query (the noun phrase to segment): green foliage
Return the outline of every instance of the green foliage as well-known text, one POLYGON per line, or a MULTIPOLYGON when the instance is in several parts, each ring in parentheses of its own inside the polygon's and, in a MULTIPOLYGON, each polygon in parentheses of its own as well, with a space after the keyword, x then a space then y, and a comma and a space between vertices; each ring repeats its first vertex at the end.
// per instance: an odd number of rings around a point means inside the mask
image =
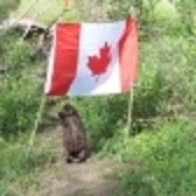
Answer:
POLYGON ((5 54, 4 58, 4 62, 6 65, 12 71, 12 75, 13 73, 16 77, 16 75, 21 73, 30 63, 28 57, 27 59, 28 52, 30 48, 30 45, 27 43, 23 42, 19 42, 19 40, 18 39, 16 43, 13 47, 13 42, 10 42, 10 39, 9 41, 6 45, 3 50, 4 50, 5 54))
POLYGON ((179 1, 175 1, 175 4, 178 11, 180 15, 180 17, 182 24, 187 31, 191 34, 196 34, 196 20, 195 16, 196 2, 193 0, 188 1, 184 0, 177 0, 179 1))
POLYGON ((186 38, 180 37, 174 39, 168 36, 165 36, 150 42, 145 42, 141 43, 141 64, 140 71, 135 92, 134 113, 134 118, 149 118, 159 116, 175 117, 179 115, 187 115, 192 116, 195 112, 195 103, 196 97, 194 92, 196 80, 195 77, 194 60, 196 57, 193 51, 196 49, 195 46, 194 38, 190 36, 191 37, 186 38))
POLYGON ((7 139, 8 139, 12 136, 17 135, 22 132, 27 131, 34 121, 39 102, 39 95, 38 95, 36 90, 37 86, 33 84, 29 81, 24 80, 17 83, 15 83, 1 91, 0 102, 0 135, 7 139), (24 87, 24 84, 28 86, 24 87))
MULTIPOLYGON (((196 159, 196 141, 195 133, 196 123, 183 120, 180 120, 169 123, 159 128, 152 129, 133 138, 132 139, 126 138, 119 134, 118 136, 118 140, 114 139, 110 141, 110 152, 120 154, 123 161, 131 161, 132 166, 129 172, 121 173, 120 176, 122 183, 129 191, 129 195, 145 195, 178 196, 191 196, 196 194, 196 173, 195 169, 196 159)), ((108 154, 108 148, 106 148, 107 152, 108 154)))
POLYGON ((28 42, 21 40, 21 32, 16 29, 12 29, 14 30, 9 30, 6 35, 7 36, 2 36, 0 41, 1 43, 0 49, 2 52, 1 56, 2 62, 2 64, 6 67, 8 71, 7 76, 11 76, 18 79, 29 67, 30 69, 30 64, 31 64, 29 56, 32 51, 33 51, 35 47, 35 44, 32 39, 28 42))
MULTIPOLYGON (((35 19, 44 23, 48 24, 52 22, 57 18, 62 11, 64 7, 63 1, 51 0, 49 2, 46 0, 38 0, 35 4, 34 3, 28 12, 27 15, 29 18, 35 18, 35 19)), ((74 18, 78 18, 78 11, 75 9, 71 10, 66 10, 61 18, 67 20, 65 21, 70 21, 76 19, 74 18)), ((23 10, 27 10, 29 6, 29 0, 21 0, 20 6, 19 6, 17 11, 16 14, 19 15, 25 11, 23 10)))
POLYGON ((190 1, 183 0, 175 1, 163 0, 159 1, 151 0, 133 0, 129 1, 123 0, 120 1, 118 0, 114 2, 113 1, 112 5, 108 11, 110 19, 122 19, 133 13, 137 15, 139 26, 140 32, 140 37, 144 40, 149 39, 153 39, 162 35, 170 33, 172 35, 181 34, 185 34, 189 33, 194 34, 196 31, 196 22, 194 12, 196 4, 194 0, 190 1))
POLYGON ((123 96, 119 96, 115 95, 117 96, 100 97, 96 97, 80 99, 76 101, 74 99, 74 102, 79 110, 80 113, 85 123, 85 125, 91 138, 92 138, 92 142, 93 146, 98 148, 103 147, 104 143, 115 134, 115 132, 120 126, 124 122, 127 120, 127 115, 128 95, 123 96))
MULTIPOLYGON (((15 31, 13 32, 8 32, 4 43, 1 39, 1 43, 2 41, 1 49, 3 52, 1 57, 3 66, 7 70, 2 80, 1 86, 0 107, 0 135, 5 138, 8 139, 19 134, 28 130, 32 125, 34 121, 36 112, 39 104, 40 98, 40 93, 38 90, 39 83, 35 79, 35 78, 31 72, 31 66, 29 58, 29 54, 31 50, 33 45, 31 43, 23 42, 19 42, 19 34, 15 31)), ((37 66, 34 64, 33 70, 37 66)), ((41 64, 38 65, 41 66, 41 64)))
POLYGON ((1 21, 6 18, 9 14, 10 11, 15 9, 19 4, 20 0, 9 0, 3 1, 5 0, 0 0, 0 21, 1 21))
POLYGON ((38 144, 34 147, 33 152, 29 155, 31 156, 27 157, 27 142, 29 137, 23 135, 17 142, 6 142, 1 139, 0 144, 0 158, 1 156, 0 163, 1 167, 0 168, 0 195, 15 195, 14 189, 10 188, 13 187, 22 187, 29 186, 31 183, 31 179, 29 178, 30 174, 31 174, 36 171, 37 168, 42 168, 48 164, 50 163, 50 155, 45 145, 46 144, 38 144))
POLYGON ((128 195, 141 196, 145 195, 146 196, 158 196, 162 194, 157 194, 155 187, 152 186, 152 182, 154 182, 154 179, 152 179, 148 176, 146 175, 144 171, 141 171, 141 169, 135 166, 136 167, 132 168, 131 175, 130 174, 124 175, 126 174, 121 174, 120 177, 121 177, 121 181, 122 185, 128 189, 128 195))
POLYGON ((18 190, 19 189, 29 187, 32 182, 29 177, 37 168, 41 168, 50 162, 50 157, 45 145, 35 144, 33 151, 27 159, 27 144, 30 136, 22 133, 30 130, 35 120, 37 110, 38 110, 41 94, 39 87, 41 82, 39 80, 36 71, 42 68, 42 62, 34 63, 30 62, 29 55, 34 49, 34 45, 33 40, 27 41, 20 41, 21 32, 14 30, 9 30, 5 36, 0 37, 0 48, 1 52, 0 57, 0 64, 6 71, 0 77, 1 82, 0 87, 0 158, 0 195, 16 195, 18 190))

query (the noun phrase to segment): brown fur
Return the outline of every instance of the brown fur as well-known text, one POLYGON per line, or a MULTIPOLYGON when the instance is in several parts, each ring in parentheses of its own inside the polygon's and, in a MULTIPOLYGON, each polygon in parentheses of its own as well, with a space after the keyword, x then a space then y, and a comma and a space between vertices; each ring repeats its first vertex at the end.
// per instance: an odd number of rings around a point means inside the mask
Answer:
POLYGON ((67 162, 80 162, 84 161, 87 157, 86 137, 86 134, 85 129, 78 113, 75 108, 71 105, 70 104, 66 104, 61 112, 59 112, 59 118, 60 118, 63 130, 63 145, 65 149, 67 156, 67 162))

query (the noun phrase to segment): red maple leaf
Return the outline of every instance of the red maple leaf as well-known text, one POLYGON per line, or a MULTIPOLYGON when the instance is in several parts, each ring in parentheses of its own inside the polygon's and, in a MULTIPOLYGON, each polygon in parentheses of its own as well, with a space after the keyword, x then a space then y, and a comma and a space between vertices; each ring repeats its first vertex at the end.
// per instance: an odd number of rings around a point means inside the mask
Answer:
POLYGON ((99 53, 98 55, 89 56, 88 59, 88 63, 87 65, 91 71, 93 75, 100 75, 106 72, 109 64, 112 58, 111 57, 110 52, 111 48, 106 41, 103 46, 103 47, 100 48, 99 53))

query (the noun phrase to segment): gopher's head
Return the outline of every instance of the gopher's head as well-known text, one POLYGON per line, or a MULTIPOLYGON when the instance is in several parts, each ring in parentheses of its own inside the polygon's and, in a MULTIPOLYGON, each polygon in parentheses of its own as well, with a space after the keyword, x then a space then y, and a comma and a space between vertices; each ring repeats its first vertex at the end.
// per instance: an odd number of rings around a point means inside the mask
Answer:
POLYGON ((64 105, 63 109, 58 114, 59 118, 62 120, 66 119, 68 117, 78 116, 78 114, 75 108, 70 104, 65 104, 67 105, 64 105))

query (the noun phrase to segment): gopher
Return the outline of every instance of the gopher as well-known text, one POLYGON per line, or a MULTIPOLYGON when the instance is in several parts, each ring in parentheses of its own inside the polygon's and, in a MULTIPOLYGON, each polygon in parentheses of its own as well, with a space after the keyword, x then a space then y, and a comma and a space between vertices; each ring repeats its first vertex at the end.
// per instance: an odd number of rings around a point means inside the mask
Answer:
POLYGON ((67 157, 66 161, 69 163, 78 163, 86 160, 86 159, 88 155, 87 150, 86 132, 80 117, 78 113, 75 108, 71 105, 70 104, 66 104, 63 108, 64 109, 58 113, 61 122, 63 133, 63 144, 67 157))

